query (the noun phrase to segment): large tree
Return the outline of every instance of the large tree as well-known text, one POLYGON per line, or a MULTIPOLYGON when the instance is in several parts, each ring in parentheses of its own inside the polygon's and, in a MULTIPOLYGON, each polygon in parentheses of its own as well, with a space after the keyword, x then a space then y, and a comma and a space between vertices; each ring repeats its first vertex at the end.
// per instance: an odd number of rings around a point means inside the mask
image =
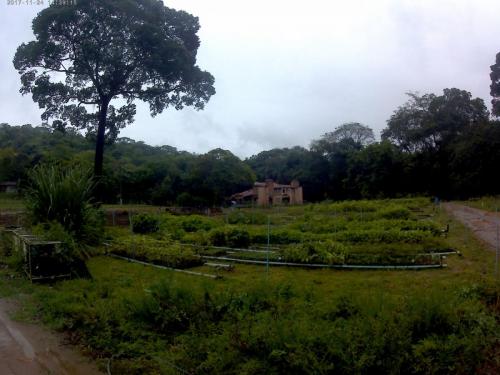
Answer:
POLYGON ((202 110, 204 105, 215 92, 213 76, 196 65, 197 50, 200 44, 197 34, 200 26, 197 18, 183 11, 166 8, 161 0, 78 0, 73 6, 53 4, 39 13, 33 21, 34 40, 19 47, 14 58, 14 66, 21 75, 21 94, 31 93, 35 102, 43 109, 42 120, 47 124, 52 119, 51 127, 62 129, 69 127, 86 129, 88 133, 95 135, 96 147, 94 168, 96 177, 102 175, 104 146, 106 139, 113 140, 118 136, 119 130, 132 122, 136 111, 135 98, 148 103, 153 117, 171 105, 178 110, 188 105, 202 110), (110 104, 113 100, 118 106, 110 104))
POLYGON ((490 86, 490 93, 493 98, 492 101, 492 114, 500 118, 500 52, 496 56, 495 64, 490 67, 491 71, 490 76, 492 82, 490 86))
POLYGON ((398 108, 387 122, 387 128, 382 131, 382 139, 391 141, 407 152, 426 151, 438 150, 450 144, 452 140, 474 126, 488 122, 489 118, 489 113, 482 98, 473 98, 470 92, 454 88, 443 89, 443 95, 408 93, 409 99, 406 103, 398 108))
POLYGON ((349 144, 356 148, 361 148, 370 144, 375 141, 373 130, 367 126, 357 122, 348 122, 350 123, 345 123, 335 128, 334 131, 326 133, 319 139, 311 141, 311 150, 326 154, 331 153, 332 148, 336 148, 339 144, 349 144))

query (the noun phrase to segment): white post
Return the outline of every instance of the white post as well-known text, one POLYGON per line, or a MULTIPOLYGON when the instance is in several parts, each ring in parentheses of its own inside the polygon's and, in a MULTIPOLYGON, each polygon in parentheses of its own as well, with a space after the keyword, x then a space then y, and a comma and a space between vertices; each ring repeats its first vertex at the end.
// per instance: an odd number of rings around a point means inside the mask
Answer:
POLYGON ((495 268, 495 274, 498 279, 499 275, 499 261, 500 253, 499 234, 498 207, 496 207, 496 214, 495 218, 496 226, 496 249, 495 268))
POLYGON ((268 225, 267 242, 267 248, 266 265, 266 273, 268 277, 269 271, 269 259, 270 241, 270 215, 268 215, 268 225))

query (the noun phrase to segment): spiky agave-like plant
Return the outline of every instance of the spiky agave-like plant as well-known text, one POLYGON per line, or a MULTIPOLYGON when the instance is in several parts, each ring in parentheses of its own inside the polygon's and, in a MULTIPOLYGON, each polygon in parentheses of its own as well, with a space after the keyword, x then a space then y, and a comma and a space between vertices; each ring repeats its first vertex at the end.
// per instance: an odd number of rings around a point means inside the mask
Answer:
POLYGON ((68 167, 63 167, 59 165, 39 165, 29 172, 29 185, 26 191, 26 204, 33 224, 57 222, 80 243, 93 243, 97 242, 102 233, 102 222, 99 211, 92 205, 92 193, 95 187, 95 183, 90 170, 86 170, 77 165, 68 167))

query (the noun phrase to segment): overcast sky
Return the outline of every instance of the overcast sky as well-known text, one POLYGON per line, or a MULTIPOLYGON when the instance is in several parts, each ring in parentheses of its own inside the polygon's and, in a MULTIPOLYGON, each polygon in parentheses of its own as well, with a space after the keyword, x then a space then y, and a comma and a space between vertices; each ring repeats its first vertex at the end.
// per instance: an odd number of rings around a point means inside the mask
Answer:
MULTIPOLYGON (((198 54, 198 66, 214 74, 217 93, 203 111, 171 109, 152 119, 146 105, 139 105, 135 123, 122 131, 122 135, 154 145, 171 145, 183 150, 200 153, 219 147, 230 150, 243 158, 273 147, 308 146, 311 140, 345 122, 357 121, 372 127, 378 136, 393 111, 406 101, 405 92, 412 91, 441 93, 443 88, 458 87, 484 99, 489 106, 489 68, 500 49, 500 0, 353 0, 347 1, 321 0, 174 0, 164 2, 169 7, 185 10, 199 17, 201 45, 198 54)), ((11 63, 18 44, 32 40, 31 20, 44 6, 32 4, 8 5, 9 0, 0 0, 0 78, 0 121, 12 124, 40 124, 40 111, 30 96, 21 97, 19 76, 11 63)))

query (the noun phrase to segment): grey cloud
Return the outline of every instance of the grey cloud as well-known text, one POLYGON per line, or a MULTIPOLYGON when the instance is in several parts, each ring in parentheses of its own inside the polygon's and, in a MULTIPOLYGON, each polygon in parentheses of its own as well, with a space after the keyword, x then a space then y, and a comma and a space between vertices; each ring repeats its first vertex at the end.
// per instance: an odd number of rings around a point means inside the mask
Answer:
MULTIPOLYGON (((489 102, 489 68, 500 49, 500 24, 496 21, 500 10, 500 2, 492 0, 387 0, 319 1, 282 0, 242 2, 229 0, 170 0, 167 5, 188 11, 199 17, 201 25, 200 36, 199 65, 215 75, 217 92, 203 112, 188 109, 178 112, 170 110, 154 118, 150 118, 147 106, 140 104, 135 124, 123 130, 122 134, 154 145, 169 144, 180 149, 201 153, 217 147, 228 149, 242 157, 275 147, 306 146, 315 138, 344 122, 356 121, 370 125, 378 134, 394 110, 406 100, 406 91, 438 92, 447 87, 456 87, 467 90, 489 102)), ((0 7, 0 41, 2 45, 0 100, 0 122, 40 124, 38 107, 28 98, 18 94, 19 80, 11 61, 16 48, 21 42, 31 40, 31 19, 41 7, 10 8, 4 2, 0 7)))

